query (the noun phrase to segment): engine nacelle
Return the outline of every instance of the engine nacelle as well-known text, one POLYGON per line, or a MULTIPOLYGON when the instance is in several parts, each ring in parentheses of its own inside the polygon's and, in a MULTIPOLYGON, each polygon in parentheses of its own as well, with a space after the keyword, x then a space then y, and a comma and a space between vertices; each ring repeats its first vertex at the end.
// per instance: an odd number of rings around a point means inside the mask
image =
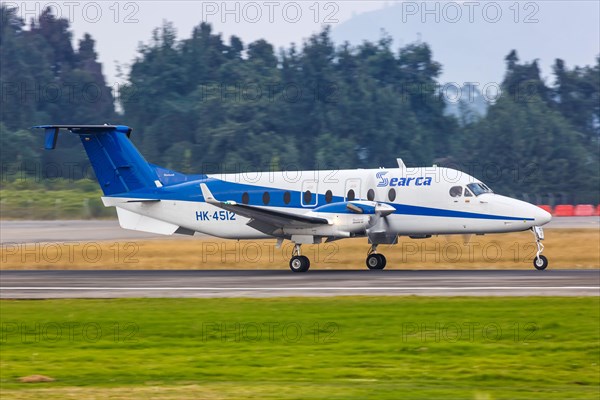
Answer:
POLYGON ((350 202, 341 202, 324 205, 313 210, 306 215, 328 219, 329 225, 318 225, 308 228, 297 228, 285 229, 285 234, 297 234, 333 237, 349 237, 359 235, 365 235, 367 230, 377 224, 381 218, 386 216, 394 212, 395 208, 388 204, 369 201, 354 201, 350 202))

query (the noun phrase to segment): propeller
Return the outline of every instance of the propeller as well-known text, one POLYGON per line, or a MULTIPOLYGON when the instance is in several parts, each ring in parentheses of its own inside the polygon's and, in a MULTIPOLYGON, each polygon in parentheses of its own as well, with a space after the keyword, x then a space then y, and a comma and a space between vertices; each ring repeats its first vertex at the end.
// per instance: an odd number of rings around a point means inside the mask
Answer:
POLYGON ((373 225, 371 229, 378 225, 380 219, 384 225, 384 231, 389 231, 389 222, 387 216, 391 215, 395 210, 393 206, 383 203, 376 203, 374 208, 375 214, 372 220, 373 225))
POLYGON ((359 214, 363 214, 364 212, 364 210, 356 205, 349 202, 346 205, 347 209, 348 209, 353 212, 359 214))
POLYGON ((372 209, 374 215, 371 216, 369 222, 370 228, 367 230, 370 231, 377 226, 381 219, 384 226, 382 230, 381 227, 375 232, 384 232, 389 231, 389 222, 387 219, 387 217, 396 211, 395 207, 385 203, 374 202, 362 202, 358 203, 346 202, 346 208, 350 211, 357 214, 363 214, 368 210, 362 207, 368 207, 368 209, 372 209))
POLYGON ((382 217, 386 217, 391 214, 395 211, 394 207, 388 204, 382 203, 377 203, 375 207, 375 213, 381 216, 382 217))

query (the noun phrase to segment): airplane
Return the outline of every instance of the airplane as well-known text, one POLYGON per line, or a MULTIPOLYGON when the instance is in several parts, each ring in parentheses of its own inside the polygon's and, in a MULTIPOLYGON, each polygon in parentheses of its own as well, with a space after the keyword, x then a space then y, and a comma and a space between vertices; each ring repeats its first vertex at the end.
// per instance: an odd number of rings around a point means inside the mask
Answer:
POLYGON ((538 248, 533 263, 536 270, 545 270, 549 260, 542 255, 544 234, 542 226, 551 221, 551 214, 533 204, 497 194, 481 181, 461 171, 436 166, 408 168, 401 159, 397 159, 398 168, 304 171, 287 171, 238 174, 186 175, 148 163, 130 140, 132 128, 122 125, 42 125, 33 127, 45 130, 45 148, 52 151, 56 146, 59 131, 65 129, 80 137, 103 193, 102 202, 107 207, 115 207, 121 228, 166 235, 193 235, 197 232, 217 237, 237 240, 276 238, 278 249, 286 239, 294 244, 289 266, 292 272, 307 272, 311 261, 301 253, 301 246, 356 237, 366 237, 370 245, 365 264, 370 270, 382 270, 386 265, 386 257, 377 250, 379 245, 398 243, 398 237, 429 238, 435 235, 476 235, 532 230, 538 248))

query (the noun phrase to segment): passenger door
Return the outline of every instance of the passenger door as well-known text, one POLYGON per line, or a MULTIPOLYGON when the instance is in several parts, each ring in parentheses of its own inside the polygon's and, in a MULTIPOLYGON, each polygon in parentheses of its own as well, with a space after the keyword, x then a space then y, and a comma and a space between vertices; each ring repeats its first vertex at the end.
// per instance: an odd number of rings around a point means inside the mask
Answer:
POLYGON ((347 179, 345 186, 345 194, 344 194, 346 201, 361 200, 361 180, 357 178, 347 179))

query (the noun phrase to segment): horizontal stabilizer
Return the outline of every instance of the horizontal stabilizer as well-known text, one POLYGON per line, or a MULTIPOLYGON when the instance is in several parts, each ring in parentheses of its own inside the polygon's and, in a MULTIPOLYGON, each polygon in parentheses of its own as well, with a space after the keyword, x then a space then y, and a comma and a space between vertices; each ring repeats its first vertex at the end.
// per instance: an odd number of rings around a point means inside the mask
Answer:
POLYGON ((165 235, 171 235, 181 228, 177 225, 155 219, 150 217, 141 215, 116 206, 119 221, 121 228, 127 229, 165 235))
POLYGON ((130 203, 155 203, 160 202, 160 199, 136 199, 134 200, 128 200, 125 202, 130 203))
POLYGON ((56 148, 58 134, 61 129, 65 129, 76 134, 90 134, 114 131, 125 133, 128 138, 130 137, 132 129, 126 126, 116 125, 104 125, 44 125, 34 126, 33 129, 45 129, 45 150, 52 150, 56 148))
POLYGON ((126 133, 128 137, 131 133, 132 129, 130 127, 122 125, 110 125, 106 124, 102 125, 82 125, 73 124, 69 125, 42 125, 31 127, 34 129, 56 130, 65 129, 70 131, 75 134, 94 133, 113 131, 115 130, 121 132, 126 133))
POLYGON ((162 200, 158 199, 133 199, 129 198, 105 196, 101 198, 103 203, 107 207, 114 206, 118 206, 119 204, 132 203, 137 203, 146 204, 150 205, 158 203, 162 200))

